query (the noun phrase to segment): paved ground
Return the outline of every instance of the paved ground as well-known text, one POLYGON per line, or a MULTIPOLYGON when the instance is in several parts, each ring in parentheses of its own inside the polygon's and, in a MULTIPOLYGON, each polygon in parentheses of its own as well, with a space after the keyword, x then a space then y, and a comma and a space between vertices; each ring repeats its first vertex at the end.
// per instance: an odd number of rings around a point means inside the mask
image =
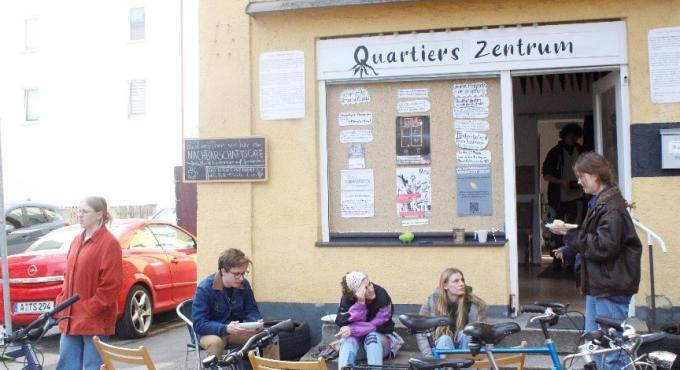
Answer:
MULTIPOLYGON (((189 337, 186 327, 173 311, 156 318, 156 323, 152 326, 150 334, 145 338, 130 340, 123 340, 116 338, 112 338, 111 343, 116 345, 134 348, 143 345, 147 347, 153 360, 156 365, 157 369, 180 369, 195 368, 195 353, 190 353, 189 366, 185 366, 185 345, 189 337)), ((42 352, 44 369, 48 370, 56 368, 58 358, 59 334, 54 328, 35 346, 42 352)), ((20 370, 24 367, 22 362, 7 362, 0 364, 0 369, 20 370)), ((123 367, 127 369, 134 369, 140 367, 123 367)))

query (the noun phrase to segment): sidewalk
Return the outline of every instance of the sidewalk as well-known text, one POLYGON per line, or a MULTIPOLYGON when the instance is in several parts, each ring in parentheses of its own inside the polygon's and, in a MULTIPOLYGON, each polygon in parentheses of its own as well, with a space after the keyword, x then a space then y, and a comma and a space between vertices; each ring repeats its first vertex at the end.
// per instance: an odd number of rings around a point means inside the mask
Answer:
MULTIPOLYGON (((180 370, 195 368, 195 354, 190 352, 189 366, 185 367, 185 346, 189 337, 184 323, 173 313, 165 314, 158 318, 159 323, 152 326, 149 336, 140 339, 124 340, 113 338, 110 342, 115 345, 134 348, 143 345, 148 349, 157 369, 175 369, 180 370)), ((59 332, 53 328, 35 347, 43 354, 37 357, 41 359, 45 370, 55 370, 58 360, 59 332)), ((5 366, 11 370, 20 370, 24 367, 23 362, 7 362, 0 364, 0 368, 5 366)), ((126 367, 122 366, 116 368, 133 369, 142 369, 145 367, 126 367)))

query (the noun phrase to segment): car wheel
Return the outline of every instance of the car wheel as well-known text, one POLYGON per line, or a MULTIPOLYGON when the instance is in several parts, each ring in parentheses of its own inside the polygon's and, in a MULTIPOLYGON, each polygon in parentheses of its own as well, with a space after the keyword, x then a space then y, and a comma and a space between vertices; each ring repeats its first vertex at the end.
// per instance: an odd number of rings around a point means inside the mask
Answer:
POLYGON ((125 310, 123 315, 117 323, 117 335, 122 338, 139 338, 147 335, 153 319, 152 308, 152 302, 151 297, 147 289, 140 285, 136 285, 131 288, 125 302, 125 310))

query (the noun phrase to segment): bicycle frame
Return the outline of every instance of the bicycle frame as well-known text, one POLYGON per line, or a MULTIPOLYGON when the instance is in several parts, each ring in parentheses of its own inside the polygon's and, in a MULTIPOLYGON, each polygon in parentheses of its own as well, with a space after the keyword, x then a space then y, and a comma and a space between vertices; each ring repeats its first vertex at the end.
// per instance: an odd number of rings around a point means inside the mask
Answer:
POLYGON ((42 370, 43 368, 38 359, 33 346, 30 341, 23 341, 20 348, 17 349, 10 352, 4 354, 15 358, 25 357, 26 365, 23 369, 32 370, 42 370))
MULTIPOLYGON (((562 364, 559 358, 556 346, 550 335, 548 328, 549 319, 554 315, 553 310, 547 307, 545 315, 533 317, 530 321, 539 321, 542 332, 545 339, 544 346, 524 347, 503 347, 497 348, 491 344, 486 344, 480 348, 479 353, 485 353, 489 360, 490 365, 497 370, 498 366, 493 355, 496 354, 549 354, 553 365, 553 370, 563 370, 562 364)), ((442 355, 449 354, 471 354, 470 349, 439 349, 434 346, 431 336, 427 338, 432 348, 432 353, 434 358, 441 358, 442 355)))

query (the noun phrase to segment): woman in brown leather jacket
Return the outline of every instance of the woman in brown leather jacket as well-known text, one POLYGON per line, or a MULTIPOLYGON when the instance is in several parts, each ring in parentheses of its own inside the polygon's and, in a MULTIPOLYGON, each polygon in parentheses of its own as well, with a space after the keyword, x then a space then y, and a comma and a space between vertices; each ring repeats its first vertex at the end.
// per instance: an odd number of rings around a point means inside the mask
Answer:
MULTIPOLYGON (((609 162, 601 155, 591 152, 580 155, 574 166, 574 170, 585 193, 593 195, 588 205, 588 211, 582 224, 578 229, 569 230, 563 229, 550 229, 557 234, 564 235, 565 246, 555 253, 560 259, 565 252, 579 253, 583 259, 581 269, 581 291, 586 297, 585 331, 590 331, 598 329, 594 318, 599 315, 622 321, 627 317, 628 308, 633 294, 637 293, 640 280, 640 264, 642 247, 630 215, 627 210, 627 205, 614 181, 609 162)), ((607 364, 613 364, 613 355, 607 355, 607 364)))

